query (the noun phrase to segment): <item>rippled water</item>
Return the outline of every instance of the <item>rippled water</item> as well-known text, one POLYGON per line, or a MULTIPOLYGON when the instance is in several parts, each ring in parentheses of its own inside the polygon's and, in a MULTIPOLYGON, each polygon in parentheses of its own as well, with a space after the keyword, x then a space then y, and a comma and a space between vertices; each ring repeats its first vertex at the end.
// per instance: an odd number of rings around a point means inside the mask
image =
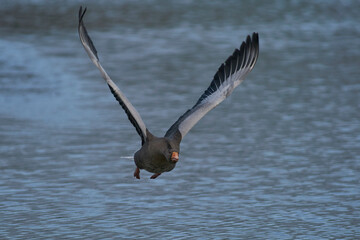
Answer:
POLYGON ((359 1, 181 1, 95 1, 62 1, 56 4, 45 1, 2 1, 0 11, 0 239, 119 239, 123 238, 192 239, 355 239, 360 238, 360 49, 359 1), (131 156, 140 147, 140 139, 82 48, 77 35, 77 13, 79 5, 87 5, 88 13, 85 20, 105 68, 136 107, 150 130, 159 137, 188 108, 192 106, 210 82, 216 70, 249 33, 256 31, 260 34, 260 57, 255 69, 233 95, 199 122, 183 140, 179 163, 173 171, 162 175, 157 180, 149 180, 150 173, 143 171, 141 181, 133 179, 134 164, 131 156))

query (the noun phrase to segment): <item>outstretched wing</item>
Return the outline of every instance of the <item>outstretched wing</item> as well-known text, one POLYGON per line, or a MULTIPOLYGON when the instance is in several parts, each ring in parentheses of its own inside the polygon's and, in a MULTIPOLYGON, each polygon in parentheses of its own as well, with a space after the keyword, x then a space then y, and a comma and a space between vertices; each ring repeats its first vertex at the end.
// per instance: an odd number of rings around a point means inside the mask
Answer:
POLYGON ((207 113, 214 108, 230 95, 235 88, 244 80, 246 76, 254 67, 259 54, 259 42, 258 33, 253 33, 252 37, 247 36, 246 42, 241 43, 240 49, 235 49, 234 53, 222 64, 216 73, 210 85, 201 96, 194 106, 182 115, 169 129, 166 133, 164 137, 180 137, 176 135, 180 132, 182 138, 186 135, 191 128, 207 113))
POLYGON ((86 7, 83 12, 80 6, 79 13, 79 21, 78 30, 81 42, 85 49, 91 60, 96 66, 100 71, 103 77, 107 83, 111 91, 114 96, 126 113, 130 121, 136 129, 137 133, 140 135, 143 145, 145 143, 146 135, 146 127, 140 115, 130 102, 122 92, 111 79, 106 72, 100 63, 97 55, 97 51, 91 39, 88 34, 84 24, 83 19, 86 11, 86 7))

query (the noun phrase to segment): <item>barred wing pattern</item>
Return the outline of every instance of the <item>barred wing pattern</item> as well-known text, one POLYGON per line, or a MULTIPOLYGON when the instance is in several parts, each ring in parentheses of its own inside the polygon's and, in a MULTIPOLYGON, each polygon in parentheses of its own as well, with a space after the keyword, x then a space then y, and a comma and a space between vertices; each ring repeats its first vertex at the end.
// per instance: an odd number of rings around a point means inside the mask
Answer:
POLYGON ((127 98, 111 79, 106 72, 100 63, 97 55, 97 51, 91 39, 88 34, 84 24, 83 19, 86 11, 86 7, 83 12, 80 6, 79 13, 79 21, 78 30, 81 42, 85 49, 91 60, 100 71, 103 77, 107 83, 112 93, 121 106, 124 110, 128 117, 128 118, 135 128, 137 132, 140 136, 142 141, 142 146, 145 142, 146 138, 146 127, 140 115, 127 98))
POLYGON ((205 115, 219 104, 230 95, 235 88, 244 80, 247 75, 254 67, 259 55, 259 40, 258 33, 253 33, 251 38, 248 35, 246 41, 241 44, 240 49, 235 49, 234 53, 220 66, 213 79, 210 85, 201 96, 193 107, 183 114, 169 129, 164 136, 170 138, 174 137, 180 131, 182 139, 194 125, 205 115))

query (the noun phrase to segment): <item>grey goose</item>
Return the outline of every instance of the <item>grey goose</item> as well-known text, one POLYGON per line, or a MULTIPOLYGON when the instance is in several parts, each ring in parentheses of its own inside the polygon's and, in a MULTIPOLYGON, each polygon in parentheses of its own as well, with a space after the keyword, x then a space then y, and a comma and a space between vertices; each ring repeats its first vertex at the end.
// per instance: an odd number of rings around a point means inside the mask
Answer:
POLYGON ((134 160, 136 168, 133 176, 140 180, 140 169, 144 169, 152 173, 151 179, 158 177, 161 173, 171 171, 179 160, 180 142, 194 125, 205 115, 228 97, 239 84, 244 80, 247 75, 254 67, 259 55, 259 40, 258 33, 253 32, 252 37, 248 36, 239 49, 235 49, 233 53, 219 68, 209 86, 200 97, 193 107, 186 111, 167 131, 163 137, 157 137, 150 133, 140 115, 124 94, 112 80, 101 65, 94 45, 86 30, 83 19, 86 11, 86 7, 83 11, 81 6, 79 12, 79 20, 78 31, 81 42, 91 60, 100 71, 101 75, 105 80, 111 92, 124 110, 132 124, 141 138, 141 147, 134 155, 134 160))

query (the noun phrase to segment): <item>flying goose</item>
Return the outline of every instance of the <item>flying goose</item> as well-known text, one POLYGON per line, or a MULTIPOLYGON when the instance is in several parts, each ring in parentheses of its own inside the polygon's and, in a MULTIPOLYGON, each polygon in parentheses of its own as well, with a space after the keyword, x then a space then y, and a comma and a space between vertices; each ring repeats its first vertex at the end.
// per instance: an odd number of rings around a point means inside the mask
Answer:
POLYGON ((247 75, 253 68, 258 58, 259 50, 259 42, 258 33, 253 32, 252 37, 247 36, 246 41, 242 42, 240 48, 235 50, 231 56, 220 66, 213 79, 210 85, 200 97, 193 107, 186 111, 167 131, 163 137, 157 137, 150 133, 140 115, 124 94, 112 80, 101 65, 94 45, 86 30, 83 19, 86 11, 85 7, 84 12, 80 6, 79 13, 79 21, 78 30, 81 42, 91 60, 100 71, 102 76, 108 85, 110 90, 125 112, 141 138, 142 147, 134 154, 134 160, 136 168, 133 176, 140 180, 140 169, 144 169, 152 173, 151 179, 158 177, 161 173, 171 171, 179 160, 180 142, 194 125, 205 115, 219 104, 230 95, 235 88, 244 80, 247 75))

